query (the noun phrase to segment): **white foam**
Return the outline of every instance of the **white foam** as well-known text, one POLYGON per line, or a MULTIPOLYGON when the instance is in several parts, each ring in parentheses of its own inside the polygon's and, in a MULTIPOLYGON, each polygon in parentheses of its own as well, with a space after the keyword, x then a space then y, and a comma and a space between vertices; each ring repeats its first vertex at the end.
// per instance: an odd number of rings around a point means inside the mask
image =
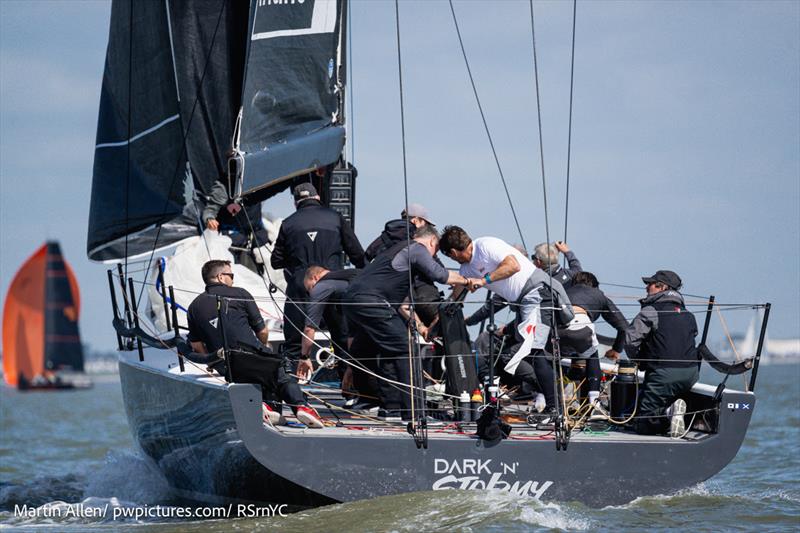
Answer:
POLYGON ((130 451, 111 451, 107 456, 103 466, 91 472, 88 476, 87 485, 84 491, 84 498, 114 498, 121 502, 131 502, 142 505, 152 505, 169 499, 171 492, 167 481, 152 462, 138 454, 130 451))

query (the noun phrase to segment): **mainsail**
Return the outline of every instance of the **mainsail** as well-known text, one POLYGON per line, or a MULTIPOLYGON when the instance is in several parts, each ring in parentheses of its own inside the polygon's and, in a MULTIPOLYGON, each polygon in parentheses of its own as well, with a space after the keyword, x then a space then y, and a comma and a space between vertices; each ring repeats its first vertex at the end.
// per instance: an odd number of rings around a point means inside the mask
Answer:
POLYGON ((346 17, 344 0, 311 0, 296 3, 271 0, 256 0, 251 6, 248 58, 245 77, 240 148, 245 153, 244 192, 272 186, 288 178, 334 162, 339 158, 343 147, 345 134, 339 110, 343 93, 344 79, 342 34, 346 17))
POLYGON ((170 0, 144 2, 115 0, 112 7, 110 30, 97 131, 87 252, 92 260, 118 260, 165 247, 201 232, 197 203, 227 171, 226 152, 233 147, 241 151, 245 164, 241 182, 230 187, 232 196, 257 192, 260 201, 286 188, 291 177, 337 161, 345 143, 340 111, 343 87, 342 33, 345 13, 344 0, 310 0, 300 1, 256 0, 250 2, 170 0))
POLYGON ((83 356, 78 327, 80 301, 77 280, 72 270, 64 260, 58 242, 48 242, 37 250, 21 267, 10 285, 3 312, 3 367, 5 379, 9 385, 18 386, 20 378, 29 381, 46 373, 64 370, 83 371, 83 356))

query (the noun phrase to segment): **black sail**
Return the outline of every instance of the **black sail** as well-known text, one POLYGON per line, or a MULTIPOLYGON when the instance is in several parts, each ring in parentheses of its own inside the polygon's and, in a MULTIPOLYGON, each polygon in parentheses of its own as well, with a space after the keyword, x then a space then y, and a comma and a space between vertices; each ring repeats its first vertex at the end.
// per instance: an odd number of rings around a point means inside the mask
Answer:
POLYGON ((226 172, 225 153, 231 148, 237 117, 240 109, 245 62, 249 13, 249 3, 242 1, 218 0, 169 0, 176 75, 180 98, 180 112, 187 134, 186 141, 188 154, 197 189, 208 195, 215 180, 226 172))
POLYGON ((186 162, 165 2, 117 0, 112 5, 110 29, 97 130, 87 250, 90 258, 96 260, 113 260, 148 252, 156 244, 165 245, 198 233, 190 213, 184 213, 193 182, 186 172, 186 162))
POLYGON ((248 55, 244 86, 240 148, 246 154, 242 191, 246 193, 265 188, 275 188, 278 183, 294 176, 334 162, 339 158, 344 144, 344 132, 338 112, 342 86, 340 77, 342 50, 341 43, 345 17, 345 3, 341 0, 307 0, 303 2, 287 2, 272 0, 256 0, 251 3, 248 55))
POLYGON ((114 260, 150 252, 200 233, 196 193, 207 194, 225 169, 225 153, 233 143, 233 135, 241 100, 249 12, 247 3, 222 0, 151 0, 147 1, 115 0, 113 4, 98 123, 88 241, 88 256, 95 260, 114 260))
POLYGON ((77 301, 77 283, 72 282, 58 242, 47 242, 45 279, 44 334, 44 367, 48 370, 63 370, 84 371, 83 355, 78 326, 79 303, 77 301))
POLYGON ((199 204, 215 182, 226 173, 226 151, 238 145, 245 159, 242 187, 235 194, 259 191, 249 199, 258 202, 287 187, 289 178, 338 160, 344 143, 343 117, 338 114, 343 87, 342 38, 345 10, 344 0, 309 0, 301 1, 254 0, 250 3, 225 0, 113 0, 97 131, 87 249, 90 260, 112 261, 149 253, 200 233, 199 204))

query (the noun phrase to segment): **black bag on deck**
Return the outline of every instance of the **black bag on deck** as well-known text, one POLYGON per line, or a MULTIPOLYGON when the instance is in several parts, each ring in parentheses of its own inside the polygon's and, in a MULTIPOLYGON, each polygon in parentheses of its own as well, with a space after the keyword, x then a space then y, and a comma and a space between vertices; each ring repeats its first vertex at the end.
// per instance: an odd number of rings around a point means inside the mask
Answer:
POLYGON ((457 302, 446 302, 439 305, 439 314, 440 328, 445 356, 446 376, 446 393, 458 396, 463 392, 472 393, 478 386, 478 382, 475 359, 466 327, 461 304, 457 302))
POLYGON ((476 435, 489 443, 496 443, 508 437, 512 430, 511 426, 500 419, 494 405, 486 405, 482 412, 477 424, 477 430, 476 435))

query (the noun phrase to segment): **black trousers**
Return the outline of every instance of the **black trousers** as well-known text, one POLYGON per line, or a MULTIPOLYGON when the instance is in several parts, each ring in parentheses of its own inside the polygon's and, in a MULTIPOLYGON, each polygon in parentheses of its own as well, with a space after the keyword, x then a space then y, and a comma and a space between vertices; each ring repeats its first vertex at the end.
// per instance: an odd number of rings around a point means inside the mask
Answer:
POLYGON ((305 311, 303 302, 309 296, 304 288, 299 287, 296 281, 287 278, 286 300, 283 308, 284 317, 283 326, 284 342, 282 348, 282 353, 287 357, 294 360, 299 359, 301 352, 302 331, 305 325, 305 311))
POLYGON ((677 399, 688 392, 699 378, 699 365, 693 365, 689 367, 659 367, 646 370, 644 381, 640 389, 636 417, 636 432, 642 434, 661 434, 667 432, 671 421, 666 415, 666 409, 677 399))
POLYGON ((530 355, 521 361, 516 369, 515 376, 534 387, 538 384, 538 388, 545 397, 546 404, 546 408, 551 408, 555 406, 556 399, 555 394, 554 374, 551 360, 548 360, 543 350, 533 350, 530 355))
MULTIPOLYGON (((281 401, 285 402, 295 411, 298 406, 307 405, 304 395, 296 379, 293 375, 292 361, 287 358, 278 357, 265 347, 247 345, 231 351, 230 358, 232 381, 240 383, 253 383, 261 385, 263 401, 268 403, 279 412, 279 405, 281 401)), ((225 372, 224 367, 220 371, 225 372)))
POLYGON ((410 384, 411 370, 409 355, 409 335, 406 324, 393 307, 380 297, 369 295, 358 295, 345 307, 347 320, 353 336, 351 352, 356 357, 365 353, 378 353, 378 365, 382 379, 377 382, 381 406, 388 411, 398 411, 403 419, 411 420, 411 396, 409 387, 385 381, 390 380, 405 384, 410 384))

